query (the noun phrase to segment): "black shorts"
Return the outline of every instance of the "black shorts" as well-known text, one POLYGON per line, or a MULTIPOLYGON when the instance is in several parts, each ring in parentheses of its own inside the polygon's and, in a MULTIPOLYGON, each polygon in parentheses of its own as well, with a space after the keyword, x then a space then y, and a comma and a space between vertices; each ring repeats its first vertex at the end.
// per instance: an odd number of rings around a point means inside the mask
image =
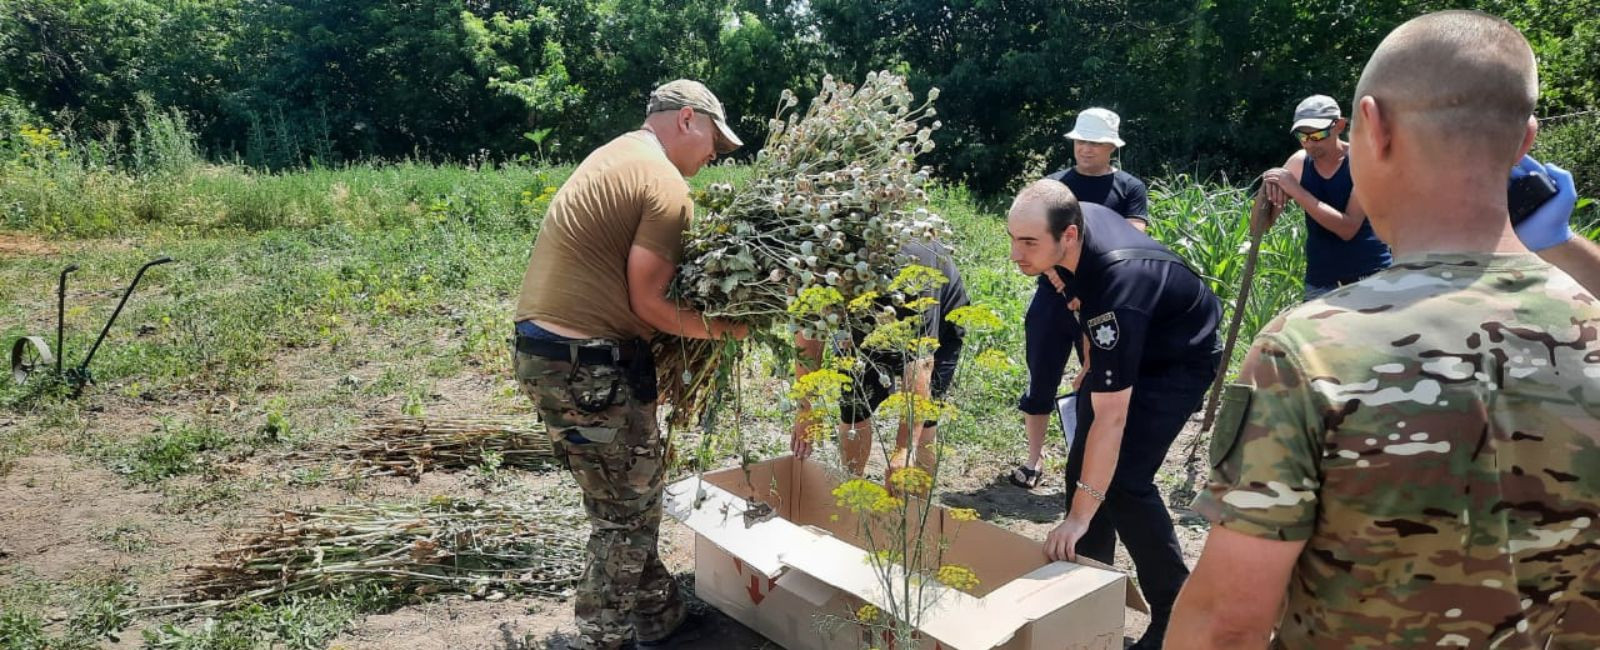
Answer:
MULTIPOLYGON (((866 368, 852 376, 851 388, 842 395, 840 407, 841 421, 846 424, 855 424, 871 418, 876 408, 893 393, 896 384, 905 371, 904 359, 871 359, 866 362, 866 368)), ((941 399, 946 395, 953 381, 962 348, 962 340, 958 337, 941 343, 934 355, 930 388, 933 399, 941 399)), ((924 422, 924 426, 935 426, 937 421, 924 422)))

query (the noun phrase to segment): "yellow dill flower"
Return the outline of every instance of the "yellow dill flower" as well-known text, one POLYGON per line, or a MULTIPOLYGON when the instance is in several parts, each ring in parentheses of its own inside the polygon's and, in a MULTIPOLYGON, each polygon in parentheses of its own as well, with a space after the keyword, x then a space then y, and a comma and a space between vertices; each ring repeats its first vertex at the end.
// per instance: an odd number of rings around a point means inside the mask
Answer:
POLYGON ((829 307, 840 304, 844 300, 842 295, 835 287, 813 286, 802 290, 793 300, 787 308, 789 314, 800 317, 823 314, 829 307))
POLYGON ((940 271, 923 265, 911 264, 901 269, 890 285, 890 290, 903 292, 909 295, 914 294, 922 294, 931 289, 936 288, 948 283, 949 279, 940 271))
POLYGON ((883 499, 889 496, 886 489, 879 485, 863 479, 853 479, 836 487, 832 493, 836 500, 836 505, 852 512, 869 512, 883 499))
POLYGON ((1004 324, 1000 317, 989 307, 981 305, 968 305, 953 310, 946 316, 946 320, 965 329, 969 333, 985 333, 995 331, 1003 328, 1004 324))
POLYGON ((938 305, 938 299, 931 297, 922 297, 907 303, 904 308, 917 312, 921 312, 927 309, 938 305))
POLYGON ((856 616, 857 620, 866 623, 871 623, 876 622, 881 614, 880 610, 870 603, 862 605, 857 611, 856 616))
POLYGON ((946 419, 953 417, 957 412, 954 406, 946 402, 936 401, 928 398, 903 391, 896 391, 878 406, 878 411, 888 415, 894 415, 906 420, 917 420, 924 421, 946 419))
POLYGON ((836 370, 828 368, 823 368, 807 374, 795 381, 789 392, 789 398, 797 400, 817 400, 834 402, 838 401, 843 391, 853 383, 850 377, 836 370))
POLYGON ((997 372, 1011 369, 1014 366, 1012 360, 1005 354, 997 349, 988 349, 979 353, 974 362, 981 369, 997 372))
POLYGON ((933 485, 933 477, 924 470, 916 467, 907 467, 894 472, 889 479, 890 484, 901 492, 926 493, 933 485))
POLYGON ((900 552, 890 549, 874 551, 867 559, 869 563, 874 563, 880 566, 887 566, 893 564, 900 564, 903 556, 900 552))
POLYGON ((874 305, 875 301, 880 297, 880 293, 874 290, 869 290, 859 295, 855 298, 849 301, 847 308, 852 312, 862 312, 870 310, 874 305))
POLYGON ((951 508, 946 511, 953 520, 961 522, 969 522, 979 519, 979 514, 975 509, 967 508, 951 508))
POLYGON ((817 411, 812 411, 810 415, 806 418, 807 424, 804 435, 813 445, 821 444, 827 440, 830 433, 831 427, 824 423, 824 418, 820 416, 817 411))
POLYGON ((845 373, 853 372, 858 369, 860 365, 860 361, 857 357, 851 356, 837 356, 826 367, 845 373))
POLYGON ((922 319, 914 316, 897 320, 891 323, 881 325, 871 331, 862 341, 862 347, 880 350, 904 350, 908 344, 915 339, 915 335, 922 319))
POLYGON ((959 565, 942 565, 938 570, 936 576, 938 581, 954 589, 969 592, 978 586, 979 580, 974 572, 969 568, 959 565))

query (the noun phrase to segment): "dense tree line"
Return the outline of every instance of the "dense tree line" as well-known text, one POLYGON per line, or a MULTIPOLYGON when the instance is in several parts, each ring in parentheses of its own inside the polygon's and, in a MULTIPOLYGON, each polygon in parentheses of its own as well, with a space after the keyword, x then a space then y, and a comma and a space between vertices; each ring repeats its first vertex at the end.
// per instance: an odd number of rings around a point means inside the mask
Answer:
MULTIPOLYGON (((506 159, 524 155, 567 161, 639 120, 650 87, 681 75, 703 79, 724 99, 737 129, 758 142, 784 87, 808 94, 826 71, 850 81, 880 67, 905 72, 918 90, 939 86, 942 128, 933 161, 944 175, 993 192, 1025 174, 1064 164, 1071 150, 1061 138, 1079 107, 1102 104, 1124 115, 1124 165, 1151 175, 1164 169, 1235 175, 1278 162, 1294 145, 1283 132, 1296 100, 1311 93, 1331 93, 1347 106, 1364 58, 1389 29, 1411 16, 1450 4, 1426 0, 631 0, 0 0, 0 113, 30 111, 84 136, 117 137, 137 111, 171 107, 184 114, 208 155, 270 168, 371 158, 506 159)), ((1541 56, 1546 116, 1582 112, 1600 105, 1600 20, 1583 0, 1489 0, 1477 4, 1522 26, 1541 56)))

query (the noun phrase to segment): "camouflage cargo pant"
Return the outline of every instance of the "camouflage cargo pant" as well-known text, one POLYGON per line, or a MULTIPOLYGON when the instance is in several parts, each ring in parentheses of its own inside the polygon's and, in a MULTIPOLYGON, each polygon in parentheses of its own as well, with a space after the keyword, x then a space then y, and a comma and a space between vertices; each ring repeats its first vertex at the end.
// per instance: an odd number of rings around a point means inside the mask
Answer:
POLYGON ((587 564, 575 597, 575 614, 581 637, 576 648, 611 650, 626 645, 635 637, 647 641, 665 637, 685 619, 686 611, 675 584, 657 554, 665 473, 664 446, 655 418, 655 405, 637 402, 621 368, 602 365, 580 366, 574 374, 571 363, 517 352, 515 356, 515 372, 522 391, 535 402, 557 452, 583 492, 583 500, 592 529, 587 548, 587 564))

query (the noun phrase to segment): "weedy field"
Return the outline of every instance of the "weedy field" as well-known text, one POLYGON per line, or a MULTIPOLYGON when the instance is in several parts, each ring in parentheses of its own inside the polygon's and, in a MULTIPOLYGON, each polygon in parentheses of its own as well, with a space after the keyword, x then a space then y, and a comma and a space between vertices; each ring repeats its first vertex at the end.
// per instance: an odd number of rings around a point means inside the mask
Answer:
MULTIPOLYGON (((352 471, 345 451, 375 424, 404 416, 445 420, 489 416, 533 426, 532 410, 510 379, 508 347, 511 307, 541 215, 571 168, 518 165, 369 165, 269 174, 199 163, 181 147, 149 152, 133 172, 53 149, 44 133, 39 157, 0 172, 0 332, 6 346, 22 335, 54 336, 56 275, 68 264, 79 265, 66 294, 66 363, 80 361, 139 265, 164 254, 177 262, 152 269, 93 360, 94 384, 77 400, 57 383, 0 378, 0 648, 366 648, 563 647, 573 630, 566 588, 585 536, 575 487, 558 469, 491 450, 434 470, 411 472, 352 471), (218 557, 260 531, 269 512, 288 510, 302 516, 276 519, 280 532, 317 519, 310 515, 374 504, 373 517, 397 520, 474 503, 514 503, 567 526, 570 545, 551 544, 544 589, 485 581, 476 588, 435 593, 395 578, 257 593, 197 607, 174 607, 218 557)), ((942 500, 1041 539, 1063 508, 1060 443, 1053 440, 1049 479, 1031 494, 1012 487, 1001 477, 1022 455, 1025 436, 1013 405, 1023 386, 1021 322, 1033 285, 1008 263, 1002 201, 982 201, 956 186, 934 191, 931 208, 951 221, 957 260, 971 294, 1003 316, 1000 346, 1013 362, 976 368, 956 381, 957 401, 972 406, 943 428, 949 468, 937 490, 942 500)), ((1177 176, 1152 183, 1153 233, 1189 259, 1231 306, 1242 268, 1247 198, 1243 189, 1177 176)), ((787 451, 786 367, 771 354, 755 353, 742 371, 747 390, 720 410, 716 429, 745 435, 714 438, 701 455, 682 454, 675 477, 694 471, 693 457, 726 464, 743 453, 762 458, 787 451)), ((1299 297, 1301 228, 1291 214, 1268 237, 1242 340, 1299 297)), ((1201 474, 1185 455, 1194 426, 1173 450, 1161 479, 1190 552, 1197 553, 1204 526, 1184 508, 1201 474)), ((692 537, 670 522, 663 533, 668 565, 692 582, 692 537)), ((739 167, 712 167, 692 180, 695 187, 741 179, 739 167)), ((725 620, 725 648, 762 647, 763 641, 725 620)), ((679 449, 700 447, 697 431, 676 431, 679 449)), ((340 544, 305 551, 332 564, 340 544)))

